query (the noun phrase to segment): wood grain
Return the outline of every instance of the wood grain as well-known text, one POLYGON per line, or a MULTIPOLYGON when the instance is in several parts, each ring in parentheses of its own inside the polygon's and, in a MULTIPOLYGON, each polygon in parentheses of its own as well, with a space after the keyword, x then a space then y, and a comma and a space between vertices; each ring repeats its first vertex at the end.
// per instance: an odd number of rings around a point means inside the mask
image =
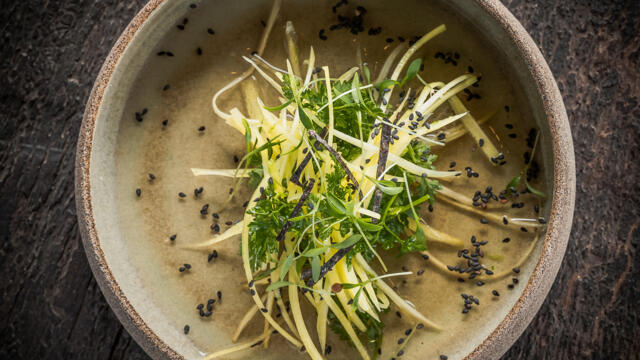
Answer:
MULTIPOLYGON (((83 110, 96 75, 113 42, 145 1, 72 0, 43 2, 29 1, 2 2, 0 49, 0 289, 0 358, 129 359, 147 359, 146 354, 129 336, 108 307, 90 271, 78 233, 73 196, 74 151, 83 110)), ((571 239, 559 276, 539 314, 503 359, 639 359, 640 350, 640 253, 640 187, 637 180, 640 173, 640 11, 639 1, 536 0, 503 0, 528 30, 549 62, 565 100, 574 137, 577 166, 577 206, 571 239)))

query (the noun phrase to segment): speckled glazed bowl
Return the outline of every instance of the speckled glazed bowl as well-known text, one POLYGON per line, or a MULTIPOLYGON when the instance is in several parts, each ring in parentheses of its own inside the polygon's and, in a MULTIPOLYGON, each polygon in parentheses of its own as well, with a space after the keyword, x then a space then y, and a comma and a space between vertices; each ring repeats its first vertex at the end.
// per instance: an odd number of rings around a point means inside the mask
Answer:
MULTIPOLYGON (((207 255, 179 249, 179 245, 211 238, 211 217, 198 217, 202 204, 211 203, 213 208, 224 199, 232 183, 224 179, 197 179, 190 175, 190 167, 233 168, 233 155, 242 155, 243 139, 214 115, 210 105, 213 93, 245 68, 239 57, 253 51, 271 7, 269 1, 209 0, 152 0, 138 13, 112 49, 96 81, 86 109, 79 138, 76 163, 76 197, 81 233, 92 270, 108 302, 131 335, 153 358, 194 359, 229 345, 236 324, 251 303, 245 289, 237 240, 229 240, 216 249, 220 256, 213 262, 207 262, 207 255), (215 296, 219 290, 223 295, 210 318, 199 318, 195 305, 215 296), (192 264, 191 272, 179 273, 177 269, 185 263, 192 264), (194 199, 193 189, 203 185, 204 195, 194 199), (187 323, 192 331, 186 336, 183 329, 187 323), (184 200, 177 197, 178 192, 189 194, 184 200), (150 182, 147 173, 155 173, 156 179, 150 182)), ((368 10, 365 26, 382 26, 383 34, 378 37, 327 31, 330 40, 318 42, 317 33, 332 20, 331 2, 286 0, 265 56, 281 62, 282 37, 278 35, 286 19, 295 21, 303 50, 313 43, 320 61, 329 65, 352 60, 356 41, 372 65, 388 51, 385 37, 420 35, 445 21, 448 33, 428 44, 428 55, 439 49, 460 51, 460 67, 433 65, 446 78, 467 70, 467 64, 482 72, 484 84, 495 84, 496 97, 481 86, 485 105, 501 110, 491 124, 515 123, 518 139, 524 139, 530 126, 542 130, 538 160, 544 169, 540 184, 549 195, 540 210, 549 222, 519 273, 519 284, 509 291, 505 282, 476 287, 446 280, 422 260, 404 257, 392 265, 428 270, 398 291, 445 328, 442 332, 421 331, 408 344, 403 358, 433 359, 444 353, 451 359, 498 359, 525 329, 542 304, 560 267, 571 227, 575 192, 574 155, 568 121, 559 91, 544 58, 524 29, 498 0, 369 1, 365 4, 368 10), (466 317, 460 313, 460 293, 467 290, 483 299, 480 309, 466 317), (500 289, 500 298, 491 297, 491 289, 500 289), (512 108, 509 114, 502 110, 506 104, 512 108)), ((228 358, 294 359, 307 357, 275 335, 267 351, 259 346, 228 358)), ((331 334, 329 341, 333 346, 332 359, 352 359, 357 355, 331 334)), ((492 230, 479 230, 496 251, 511 252, 492 230)), ((386 330, 391 334, 409 326, 391 312, 386 330)), ((444 217, 436 221, 461 236, 473 229, 459 228, 453 220, 444 217)), ((384 358, 391 357, 396 338, 387 335, 384 358)), ((263 322, 255 318, 247 332, 257 334, 262 330, 263 322)), ((225 213, 223 221, 239 217, 242 208, 225 213)), ((230 93, 222 105, 233 104, 238 94, 230 93)), ((522 165, 505 165, 504 177, 522 165)), ((506 136, 504 126, 495 126, 496 136, 506 136)), ((483 176, 473 185, 480 189, 487 185, 483 176)), ((511 242, 532 240, 521 234, 511 242)))

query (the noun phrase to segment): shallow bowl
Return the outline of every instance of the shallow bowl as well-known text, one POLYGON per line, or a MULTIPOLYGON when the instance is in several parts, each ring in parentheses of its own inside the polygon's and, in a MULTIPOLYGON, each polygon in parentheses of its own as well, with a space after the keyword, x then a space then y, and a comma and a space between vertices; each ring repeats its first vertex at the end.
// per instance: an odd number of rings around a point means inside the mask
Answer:
MULTIPOLYGON (((244 276, 238 254, 238 242, 229 241, 218 248, 220 256, 214 263, 207 262, 207 256, 179 249, 179 245, 210 238, 210 220, 197 218, 204 203, 219 204, 225 197, 231 184, 228 180, 192 178, 190 167, 234 168, 233 155, 242 155, 243 139, 213 114, 210 101, 213 93, 245 68, 239 56, 250 54, 262 30, 261 20, 268 18, 269 1, 236 1, 152 0, 138 13, 115 44, 101 70, 88 101, 79 138, 76 163, 76 197, 80 229, 91 268, 109 304, 130 334, 154 358, 193 359, 229 345, 232 331, 251 301, 242 288, 244 276), (216 297, 219 290, 223 295, 212 318, 201 320, 194 305, 216 297), (187 274, 176 271, 185 262, 194 266, 187 274), (193 198, 193 188, 204 186, 204 196, 193 198), (184 335, 184 325, 190 324, 190 335, 184 335), (188 194, 184 200, 177 197, 179 191, 188 194), (154 173, 157 179, 150 181, 147 173, 154 173)), ((408 345, 404 358, 434 358, 445 353, 452 359, 498 358, 512 345, 538 311, 554 280, 564 254, 571 226, 575 193, 575 175, 573 145, 565 109, 556 84, 540 51, 521 25, 498 0, 459 0, 426 2, 409 0, 397 2, 374 1, 367 4, 367 27, 381 25, 391 40, 398 41, 396 35, 410 36, 424 33, 445 20, 451 35, 433 43, 431 50, 461 48, 461 63, 483 70, 484 83, 496 83, 501 97, 487 97, 486 103, 500 110, 496 122, 510 120, 541 129, 540 160, 544 168, 541 184, 549 195, 541 210, 549 222, 530 258, 521 268, 519 285, 511 292, 502 283, 500 300, 483 301, 482 311, 465 318, 460 313, 459 293, 467 288, 459 284, 438 288, 445 281, 430 271, 401 293, 446 327, 442 333, 424 331, 408 345), (507 102, 513 107, 510 115, 501 110, 507 102)), ((357 36, 327 30, 329 41, 317 41, 318 30, 333 18, 330 1, 286 1, 274 32, 282 28, 283 18, 295 20, 303 49, 312 42, 323 63, 338 63, 357 43, 372 60, 390 51, 385 42, 363 33, 357 36)), ((259 347, 237 354, 233 358, 261 357, 277 359, 306 357, 275 336, 268 351, 259 347)), ((353 358, 353 352, 330 336, 334 348, 331 358, 353 358)), ((274 35, 266 54, 277 60, 281 37, 274 35)), ((409 326, 392 315, 387 328, 392 331, 409 326)), ((448 77, 466 69, 439 66, 438 71, 448 77)), ((493 285, 472 290, 488 299, 493 285)), ((241 214, 241 207, 225 213, 226 220, 233 220, 241 214)), ((399 262, 414 269, 425 265, 410 259, 399 262)), ((256 320, 248 331, 258 333, 264 325, 256 320)), ((394 338, 388 335, 386 351, 392 351, 394 338)), ((235 102, 233 93, 222 101, 229 105, 235 102)), ((525 138, 528 128, 521 126, 518 134, 525 138)), ((456 227, 445 219, 445 226, 456 227)), ((496 127, 499 136, 505 132, 496 127)))

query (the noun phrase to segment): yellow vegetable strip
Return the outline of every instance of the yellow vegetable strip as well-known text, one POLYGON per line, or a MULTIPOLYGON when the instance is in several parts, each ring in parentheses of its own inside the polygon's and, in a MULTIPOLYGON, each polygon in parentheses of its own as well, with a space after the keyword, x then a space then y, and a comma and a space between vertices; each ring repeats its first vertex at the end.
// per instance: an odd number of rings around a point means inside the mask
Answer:
POLYGON ((329 295, 322 294, 322 296, 329 308, 336 317, 345 330, 349 336, 352 342, 360 354, 363 359, 368 360, 370 359, 369 355, 359 339, 352 326, 348 319, 329 295))
POLYGON ((209 250, 212 246, 230 238, 234 236, 242 234, 245 222, 241 221, 236 224, 232 226, 223 233, 212 238, 212 239, 202 242, 194 244, 187 244, 181 245, 178 247, 182 249, 197 250, 209 250))
POLYGON ((479 147, 490 161, 493 165, 497 165, 499 161, 496 158, 501 154, 494 145, 490 138, 486 135, 478 123, 468 111, 457 96, 452 96, 449 100, 450 105, 455 112, 459 114, 463 113, 467 114, 462 119, 462 123, 468 130, 478 144, 482 139, 483 145, 479 147))
MULTIPOLYGON (((241 245, 243 266, 248 284, 253 278, 249 257, 249 240, 248 225, 253 220, 253 216, 249 214, 249 210, 255 206, 256 202, 250 201, 244 216, 244 226, 242 234, 242 241, 241 245)), ((266 313, 262 312, 260 313, 268 320, 271 325, 276 330, 291 343, 298 347, 303 346, 300 342, 288 332, 279 325, 273 318, 269 312, 266 313)), ((250 199, 254 199, 260 195, 260 187, 266 186, 268 180, 268 176, 265 176, 252 195, 250 199)), ((257 292, 252 297, 258 308, 263 309, 264 305, 257 292)))
MULTIPOLYGON (((318 351, 309 334, 304 322, 304 318, 301 311, 298 295, 298 287, 294 285, 289 285, 288 288, 289 300, 294 321, 302 342, 308 355, 315 360, 321 360, 322 356, 318 351)), ((294 283, 300 281, 294 264, 289 270, 288 277, 290 282, 294 283)))
MULTIPOLYGON (((249 310, 247 312, 240 321, 233 335, 232 336, 232 342, 236 342, 247 325, 253 318, 257 312, 258 308, 254 306, 250 306, 249 310)), ((261 299, 264 301, 268 295, 264 294, 261 299)))
MULTIPOLYGON (((374 281, 380 290, 381 289, 398 307, 402 312, 423 323, 424 325, 436 330, 443 330, 440 326, 428 319, 413 307, 411 306, 402 298, 389 286, 382 280, 380 279, 374 281)), ((356 254, 355 258, 359 265, 373 276, 377 276, 375 272, 368 264, 360 254, 356 254)))
POLYGON ((207 360, 213 359, 239 351, 248 349, 256 346, 267 337, 263 334, 255 338, 250 341, 227 348, 207 355, 202 359, 207 360))
POLYGON ((249 173, 255 169, 212 169, 194 168, 190 168, 194 176, 221 176, 234 178, 241 177, 249 177, 249 173))

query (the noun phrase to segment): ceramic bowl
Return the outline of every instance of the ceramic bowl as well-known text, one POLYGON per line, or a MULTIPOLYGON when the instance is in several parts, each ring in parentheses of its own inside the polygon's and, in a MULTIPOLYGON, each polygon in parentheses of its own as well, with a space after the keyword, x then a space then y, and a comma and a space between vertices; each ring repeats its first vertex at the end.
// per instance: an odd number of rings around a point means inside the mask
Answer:
MULTIPOLYGON (((213 115, 210 98, 217 89, 246 68, 239 56, 251 53, 270 10, 270 1, 240 1, 152 0, 138 13, 115 44, 103 66, 89 98, 80 133, 76 163, 76 196, 79 222, 86 253, 95 276, 109 304, 131 335, 153 358, 194 359, 229 345, 232 331, 250 304, 244 285, 237 241, 228 241, 218 247, 219 258, 207 263, 207 255, 179 249, 180 245, 211 238, 211 216, 198 217, 205 202, 213 209, 223 201, 232 183, 225 179, 193 178, 190 167, 219 168, 234 167, 233 155, 242 155, 244 139, 213 115), (199 317, 195 305, 211 298, 218 299, 213 316, 205 319, 199 317), (193 268, 181 274, 177 269, 189 262, 193 268), (193 189, 203 186, 203 195, 194 198, 193 189), (190 325, 189 335, 184 334, 184 325, 190 325), (152 172, 156 178, 152 182, 147 175, 152 172)), ((509 120, 541 129, 540 159, 545 170, 542 181, 549 196, 541 210, 549 224, 519 275, 520 284, 510 291, 500 282, 500 299, 491 299, 490 292, 499 284, 471 289, 484 299, 480 309, 464 319, 459 309, 464 284, 433 290, 441 281, 438 274, 428 271, 400 293, 446 327, 442 333, 424 331, 407 345, 405 358, 434 358, 443 353, 451 359, 499 358, 525 329, 542 304, 561 264, 571 227, 575 192, 574 155, 568 121, 558 88, 540 51, 521 25, 498 0, 458 0, 425 2, 411 0, 395 2, 368 2, 367 26, 383 26, 383 35, 398 43, 398 36, 420 35, 446 20, 450 35, 434 42, 430 50, 460 48, 459 68, 439 66, 447 77, 466 70, 467 65, 483 70, 484 83, 502 83, 504 98, 485 100, 500 109, 496 122, 509 120), (514 110, 510 115, 501 110, 508 100, 514 110)), ((389 49, 386 43, 364 32, 356 37, 345 31, 327 31, 328 41, 317 41, 318 30, 334 18, 329 1, 286 1, 273 34, 282 28, 283 18, 295 20, 303 49, 312 41, 323 63, 336 63, 354 48, 355 37, 367 56, 384 55, 389 49)), ((258 347, 234 355, 229 358, 293 359, 307 357, 275 335, 268 350, 258 347)), ((352 358, 354 353, 332 336, 332 358, 352 358)), ((410 326, 392 313, 387 327, 390 332, 410 326)), ((242 215, 241 207, 224 213, 221 225, 242 215)), ((395 339, 392 335, 386 337, 385 354, 391 356, 395 339)), ((260 333, 263 323, 256 318, 247 332, 260 333)), ((415 260, 401 260, 413 270, 425 265, 415 260)), ((281 37, 274 36, 268 49, 281 48, 281 37)), ((278 64, 278 51, 268 50, 264 57, 272 56, 278 64)), ((517 128, 521 139, 526 137, 528 127, 517 128)), ((234 103, 233 93, 224 100, 222 105, 234 103)), ((499 135, 506 130, 495 127, 499 135)))

